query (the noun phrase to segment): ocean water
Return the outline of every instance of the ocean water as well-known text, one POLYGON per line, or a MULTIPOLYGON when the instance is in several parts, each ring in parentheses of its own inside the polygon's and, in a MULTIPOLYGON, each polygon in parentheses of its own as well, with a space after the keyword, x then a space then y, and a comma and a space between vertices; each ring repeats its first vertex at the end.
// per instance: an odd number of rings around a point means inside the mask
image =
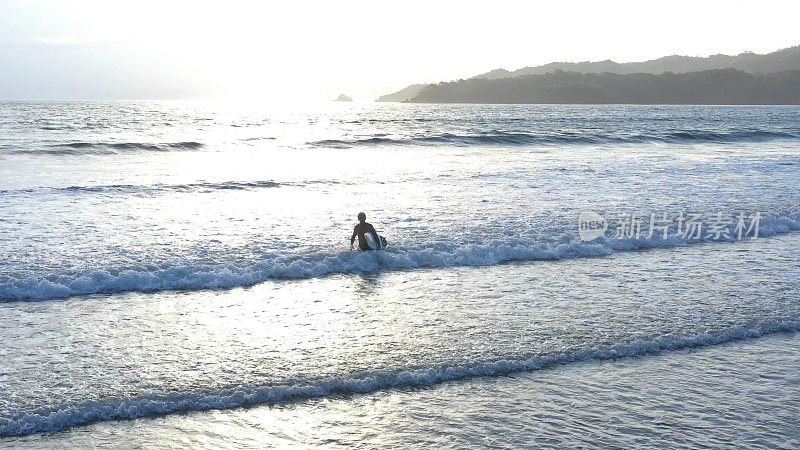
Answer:
POLYGON ((798 439, 800 281, 800 107, 330 104, 287 108, 177 102, 2 102, 0 110, 0 446, 76 447, 98 445, 233 447, 278 445, 603 446, 661 445, 797 447, 798 439), (391 245, 383 252, 351 252, 349 238, 361 210, 391 245), (609 232, 596 240, 582 241, 577 218, 590 209, 608 220, 609 232), (707 228, 699 236, 681 235, 676 216, 702 214, 707 228), (715 236, 708 227, 718 213, 730 216, 730 233, 715 236), (643 218, 642 233, 616 236, 632 213, 643 218), (670 217, 666 238, 648 223, 649 215, 670 217), (734 231, 737 216, 754 226, 741 238, 734 231))

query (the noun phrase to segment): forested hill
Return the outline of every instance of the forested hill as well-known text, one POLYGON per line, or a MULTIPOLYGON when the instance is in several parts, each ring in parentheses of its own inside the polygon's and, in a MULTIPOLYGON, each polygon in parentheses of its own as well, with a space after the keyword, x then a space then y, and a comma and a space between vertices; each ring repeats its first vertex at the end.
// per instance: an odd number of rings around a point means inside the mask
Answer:
MULTIPOLYGON (((717 54, 706 57, 699 57, 672 55, 646 61, 623 63, 618 63, 610 60, 577 62, 552 62, 544 65, 525 67, 511 71, 500 68, 471 77, 478 79, 490 79, 511 78, 519 76, 551 73, 560 70, 569 72, 633 74, 644 73, 661 74, 665 72, 683 73, 732 68, 754 74, 767 74, 800 69, 800 46, 795 46, 764 54, 747 52, 736 55, 717 54)), ((379 97, 378 101, 400 102, 409 100, 416 96, 426 84, 419 84, 409 86, 397 92, 379 97)))
POLYGON ((646 73, 623 74, 566 72, 558 70, 550 73, 491 79, 476 78, 428 85, 409 101, 413 103, 550 103, 575 104, 800 104, 800 69, 768 74, 756 75, 734 69, 717 69, 697 72, 652 74, 646 73))
POLYGON ((755 74, 762 73, 774 73, 790 70, 800 70, 800 45, 765 54, 758 54, 751 52, 747 52, 732 56, 721 54, 713 55, 706 57, 698 57, 674 55, 651 60, 638 62, 620 63, 609 60, 602 61, 569 63, 570 62, 555 62, 543 65, 523 68, 511 71, 503 69, 497 69, 472 77, 490 79, 549 73, 558 70, 586 73, 617 73, 621 74, 642 73, 649 73, 660 74, 666 72, 681 73, 731 68, 755 74))

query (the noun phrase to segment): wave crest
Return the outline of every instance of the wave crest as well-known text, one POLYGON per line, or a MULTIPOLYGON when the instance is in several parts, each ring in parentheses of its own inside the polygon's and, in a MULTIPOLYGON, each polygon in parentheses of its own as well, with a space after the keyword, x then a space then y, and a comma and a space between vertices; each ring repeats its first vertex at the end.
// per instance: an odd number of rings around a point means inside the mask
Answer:
MULTIPOLYGON (((572 241, 498 240, 482 244, 466 244, 425 248, 408 248, 393 246, 382 252, 364 252, 316 253, 299 256, 271 256, 264 260, 242 265, 178 265, 161 269, 145 267, 122 270, 111 268, 87 273, 59 274, 44 277, 19 279, 0 276, 0 302, 45 300, 79 295, 174 290, 225 289, 253 285, 273 279, 290 278, 315 278, 337 273, 353 273, 409 269, 466 266, 488 266, 513 261, 556 260, 609 255, 613 253, 653 248, 667 248, 715 240, 689 240, 679 237, 670 237, 666 239, 626 239, 603 238, 590 242, 572 241)), ((762 217, 759 232, 763 237, 800 230, 800 216, 762 217)))
POLYGON ((715 143, 757 142, 782 139, 800 139, 800 133, 758 130, 738 130, 726 132, 719 132, 703 130, 691 130, 671 132, 656 132, 639 134, 617 135, 564 132, 555 134, 533 133, 521 131, 507 131, 494 130, 481 133, 467 134, 445 133, 393 138, 375 136, 349 139, 330 139, 308 142, 307 145, 314 147, 339 148, 348 148, 365 146, 408 145, 437 145, 470 146, 477 145, 492 146, 511 145, 515 146, 532 145, 586 145, 652 143, 668 143, 683 144, 708 142, 715 143))
POLYGON ((28 154, 67 155, 102 154, 113 154, 129 152, 147 151, 156 152, 163 152, 179 150, 197 150, 203 148, 205 144, 193 141, 186 141, 182 142, 160 143, 116 142, 73 142, 54 144, 44 148, 36 149, 16 149, 11 153, 28 154))
POLYGON ((130 194, 147 194, 161 192, 185 192, 189 193, 206 192, 225 190, 251 190, 284 187, 284 186, 301 187, 312 185, 333 185, 346 183, 335 180, 320 180, 286 181, 282 182, 267 180, 254 180, 252 181, 222 181, 216 182, 208 181, 180 184, 162 184, 142 185, 120 184, 84 186, 50 187, 43 187, 16 189, 0 190, 0 194, 15 195, 21 194, 56 193, 94 193, 109 194, 113 193, 130 194))
POLYGON ((789 318, 755 325, 687 336, 663 336, 650 340, 643 340, 567 353, 485 361, 399 370, 388 370, 359 374, 346 378, 329 378, 297 382, 293 384, 265 386, 239 386, 216 392, 181 392, 163 395, 145 395, 98 401, 89 401, 76 405, 65 405, 35 412, 13 411, 11 417, 0 419, 0 437, 19 436, 58 431, 94 422, 135 418, 169 413, 215 409, 231 409, 250 405, 267 404, 327 396, 339 393, 349 394, 364 393, 390 388, 427 386, 455 380, 539 370, 580 361, 601 361, 658 354, 668 351, 711 346, 783 332, 800 332, 800 320, 789 318))

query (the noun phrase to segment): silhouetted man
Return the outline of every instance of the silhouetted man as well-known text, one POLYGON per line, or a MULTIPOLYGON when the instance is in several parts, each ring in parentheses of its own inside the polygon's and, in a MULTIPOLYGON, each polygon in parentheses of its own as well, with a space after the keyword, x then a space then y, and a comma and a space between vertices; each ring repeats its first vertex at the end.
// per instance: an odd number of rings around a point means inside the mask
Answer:
POLYGON ((357 235, 359 242, 359 249, 363 251, 371 250, 367 243, 365 236, 365 233, 372 233, 375 239, 378 251, 381 249, 381 242, 376 231, 372 225, 366 222, 366 217, 365 213, 361 212, 358 215, 359 224, 355 226, 353 234, 351 238, 351 249, 357 235))

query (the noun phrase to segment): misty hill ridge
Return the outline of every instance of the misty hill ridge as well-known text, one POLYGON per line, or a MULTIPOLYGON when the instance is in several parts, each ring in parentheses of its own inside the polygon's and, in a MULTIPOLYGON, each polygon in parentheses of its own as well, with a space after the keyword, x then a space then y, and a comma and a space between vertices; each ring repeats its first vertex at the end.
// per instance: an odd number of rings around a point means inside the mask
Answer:
POLYGON ((576 63, 562 62, 555 62, 543 65, 531 67, 526 67, 513 71, 508 71, 504 69, 497 69, 472 77, 490 79, 505 78, 523 75, 542 74, 559 70, 586 73, 603 73, 607 72, 620 74, 641 73, 649 73, 658 74, 666 72, 680 73, 730 68, 736 69, 754 74, 764 74, 773 73, 789 70, 800 70, 800 46, 792 47, 761 55, 751 52, 747 52, 732 56, 721 54, 714 55, 707 57, 694 57, 673 55, 641 62, 619 63, 609 60, 594 62, 580 62, 576 63))
MULTIPOLYGON (((612 73, 621 74, 644 73, 660 74, 665 72, 682 73, 731 68, 754 74, 767 74, 790 70, 800 70, 800 45, 765 54, 758 54, 747 52, 732 56, 720 54, 707 57, 694 57, 674 55, 641 62, 619 63, 609 60, 604 61, 571 63, 567 62, 555 62, 539 66, 527 67, 512 71, 500 68, 473 77, 470 79, 500 79, 526 75, 543 74, 560 70, 568 72, 593 73, 612 73)), ((407 101, 414 98, 427 84, 415 84, 397 92, 380 97, 376 101, 407 101)))
POLYGON ((492 79, 476 78, 428 85, 409 101, 415 103, 476 103, 613 104, 766 104, 800 104, 800 70, 757 75, 734 69, 716 69, 705 71, 678 73, 668 72, 660 74, 638 73, 628 74, 567 72, 559 70, 553 72, 492 79))

